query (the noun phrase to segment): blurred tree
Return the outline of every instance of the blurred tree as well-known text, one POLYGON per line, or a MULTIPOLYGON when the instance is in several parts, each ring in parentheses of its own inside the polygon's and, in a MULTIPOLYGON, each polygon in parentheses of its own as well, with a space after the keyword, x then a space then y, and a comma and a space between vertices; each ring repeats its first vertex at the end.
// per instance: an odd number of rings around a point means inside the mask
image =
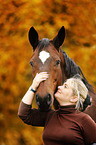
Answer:
POLYGON ((26 92, 32 81, 30 80, 31 76, 31 67, 29 66, 29 62, 32 55, 32 49, 28 41, 28 31, 31 26, 34 26, 37 30, 39 34, 40 38, 47 37, 51 39, 54 37, 62 25, 64 25, 66 29, 66 38, 64 43, 63 48, 72 59, 80 66, 89 82, 93 84, 94 87, 96 87, 96 44, 95 45, 96 39, 96 0, 74 0, 76 1, 68 0, 31 0, 33 1, 23 0, 19 1, 15 0, 8 0, 4 1, 0 0, 0 67, 0 126, 0 145, 14 145, 41 145, 42 140, 41 139, 41 135, 42 129, 28 126, 22 123, 18 118, 17 114, 18 108, 20 101, 24 94, 26 92))

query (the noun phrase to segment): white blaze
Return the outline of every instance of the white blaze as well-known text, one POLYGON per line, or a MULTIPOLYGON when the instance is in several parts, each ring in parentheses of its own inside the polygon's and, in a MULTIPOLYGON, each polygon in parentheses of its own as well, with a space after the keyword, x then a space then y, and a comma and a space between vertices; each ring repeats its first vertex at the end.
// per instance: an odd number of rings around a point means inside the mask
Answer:
POLYGON ((39 57, 43 64, 44 64, 46 60, 50 57, 50 54, 49 53, 45 51, 41 51, 39 54, 39 57))

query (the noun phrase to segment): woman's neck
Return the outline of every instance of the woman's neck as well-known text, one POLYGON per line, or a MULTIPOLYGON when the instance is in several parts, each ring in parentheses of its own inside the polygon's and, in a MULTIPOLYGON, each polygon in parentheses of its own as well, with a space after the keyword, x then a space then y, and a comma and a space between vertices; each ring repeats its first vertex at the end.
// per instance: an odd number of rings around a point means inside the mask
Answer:
POLYGON ((77 105, 75 103, 67 102, 62 102, 61 101, 60 106, 66 106, 77 105))

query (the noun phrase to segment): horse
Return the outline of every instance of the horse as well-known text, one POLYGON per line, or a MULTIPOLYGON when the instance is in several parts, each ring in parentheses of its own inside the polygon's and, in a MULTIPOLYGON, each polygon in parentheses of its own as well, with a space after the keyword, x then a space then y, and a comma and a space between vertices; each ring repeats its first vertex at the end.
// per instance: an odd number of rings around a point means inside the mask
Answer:
POLYGON ((89 95, 91 96, 92 100, 92 102, 90 106, 86 105, 86 102, 85 104, 86 108, 84 112, 90 115, 96 123, 96 113, 95 115, 96 109, 96 96, 93 89, 92 85, 90 85, 84 76, 82 71, 80 67, 61 49, 61 47, 64 41, 65 37, 65 30, 64 26, 62 26, 55 37, 51 40, 47 38, 42 38, 44 39, 39 40, 39 36, 37 31, 36 31, 34 27, 31 27, 28 34, 29 40, 30 43, 33 48, 33 54, 31 59, 30 62, 32 69, 32 78, 34 78, 37 73, 44 72, 48 72, 49 76, 49 78, 45 81, 41 82, 38 88, 37 89, 36 95, 35 97, 36 103, 38 107, 41 111, 48 111, 54 104, 54 108, 57 109, 59 108, 59 104, 55 98, 54 95, 57 90, 58 86, 63 84, 65 80, 72 77, 77 74, 81 75, 82 76, 82 80, 86 85, 89 91, 89 95))

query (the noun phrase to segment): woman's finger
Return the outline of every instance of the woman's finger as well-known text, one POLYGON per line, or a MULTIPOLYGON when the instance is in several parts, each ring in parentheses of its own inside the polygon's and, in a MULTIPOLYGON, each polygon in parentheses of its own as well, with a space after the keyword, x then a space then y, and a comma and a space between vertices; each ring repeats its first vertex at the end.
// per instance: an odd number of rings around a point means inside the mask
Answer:
POLYGON ((34 88, 37 88, 41 82, 46 80, 49 76, 50 75, 46 72, 42 72, 38 74, 39 73, 37 73, 33 81, 33 84, 34 88))
POLYGON ((44 77, 38 78, 37 82, 41 82, 45 80, 47 80, 48 76, 46 76, 44 77))
POLYGON ((41 75, 38 74, 36 77, 37 79, 42 78, 48 78, 49 76, 49 74, 41 74, 43 75, 39 74, 41 75))

